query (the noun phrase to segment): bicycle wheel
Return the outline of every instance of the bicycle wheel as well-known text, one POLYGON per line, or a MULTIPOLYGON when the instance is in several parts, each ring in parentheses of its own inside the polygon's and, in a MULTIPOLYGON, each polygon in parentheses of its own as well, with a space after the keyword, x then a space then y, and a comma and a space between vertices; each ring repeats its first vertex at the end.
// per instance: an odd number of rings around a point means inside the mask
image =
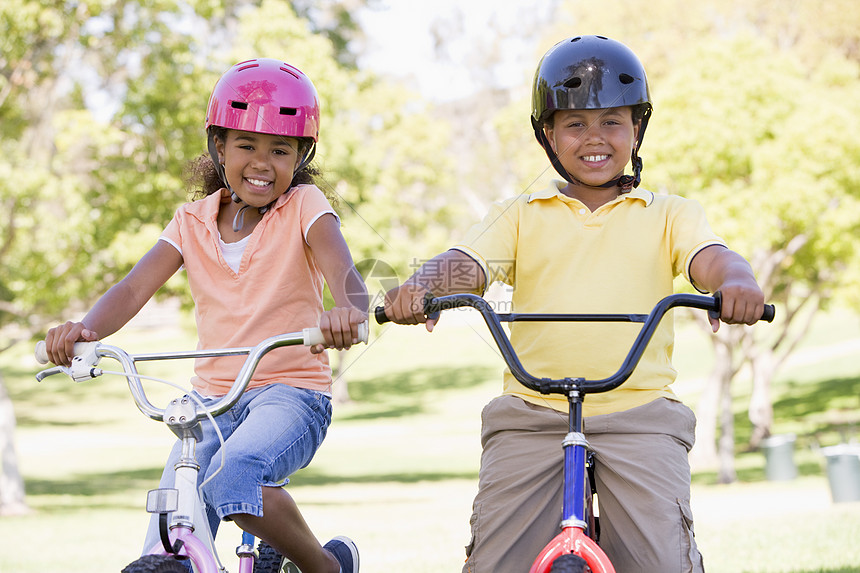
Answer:
POLYGON ((560 556, 554 561, 550 570, 550 573, 586 573, 590 570, 585 560, 580 556, 573 554, 566 554, 560 556))
POLYGON ((131 563, 122 569, 121 573, 187 573, 191 570, 183 563, 170 556, 162 555, 145 555, 131 563))

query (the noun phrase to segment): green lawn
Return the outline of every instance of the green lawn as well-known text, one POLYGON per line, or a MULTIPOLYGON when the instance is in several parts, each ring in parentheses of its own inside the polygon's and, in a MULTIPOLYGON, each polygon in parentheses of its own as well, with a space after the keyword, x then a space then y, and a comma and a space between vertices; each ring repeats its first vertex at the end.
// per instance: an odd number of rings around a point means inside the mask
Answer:
MULTIPOLYGON (((320 539, 347 533, 359 542, 365 572, 407 571, 411 573, 459 571, 469 534, 468 523, 478 470, 480 409, 498 391, 501 362, 483 327, 463 313, 453 313, 430 335, 417 328, 391 326, 376 332, 370 345, 351 352, 346 370, 353 402, 338 407, 328 438, 310 467, 296 475, 289 487, 320 539)), ((61 377, 48 378, 39 386, 32 377, 37 368, 24 347, 0 355, 0 366, 16 406, 18 451, 32 511, 29 515, 0 517, 0 573, 117 571, 138 553, 148 516, 142 508, 146 490, 156 485, 172 433, 141 415, 132 404, 123 379, 107 376, 78 386, 61 377), (47 542, 33 550, 35 535, 47 542)), ((842 423, 860 410, 860 364, 850 349, 840 353, 840 343, 860 338, 860 324, 824 317, 793 367, 783 371, 775 388, 778 431, 798 433, 796 460, 801 476, 789 482, 765 482, 763 454, 744 451, 742 440, 748 435, 742 382, 737 403, 739 484, 716 486, 708 474, 695 475, 694 494, 697 534, 709 572, 860 572, 860 503, 832 503, 821 457, 812 447, 851 433, 842 423)), ((707 373, 707 342, 696 333, 685 333, 678 343, 679 393, 695 400, 698 379, 707 373)), ((176 329, 133 329, 110 340, 137 353, 193 346, 193 339, 176 329)), ((237 571, 233 550, 240 540, 236 527, 227 524, 218 539, 221 556, 229 570, 237 571)), ((180 380, 188 376, 188 366, 173 364, 154 373, 180 380)), ((173 391, 150 385, 163 404, 173 391)))

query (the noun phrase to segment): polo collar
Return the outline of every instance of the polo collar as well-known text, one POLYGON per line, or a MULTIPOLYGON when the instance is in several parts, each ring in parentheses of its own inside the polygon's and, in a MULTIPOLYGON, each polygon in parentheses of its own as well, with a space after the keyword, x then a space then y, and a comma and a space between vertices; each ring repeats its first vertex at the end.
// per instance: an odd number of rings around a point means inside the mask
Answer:
MULTIPOLYGON (((560 180, 553 180, 549 186, 542 190, 529 195, 528 200, 529 203, 536 200, 547 199, 551 199, 556 197, 563 198, 568 198, 561 191, 568 183, 560 180)), ((619 199, 625 200, 630 199, 637 199, 642 201, 646 207, 651 205, 654 200, 654 193, 641 188, 635 188, 630 191, 619 196, 619 199)))

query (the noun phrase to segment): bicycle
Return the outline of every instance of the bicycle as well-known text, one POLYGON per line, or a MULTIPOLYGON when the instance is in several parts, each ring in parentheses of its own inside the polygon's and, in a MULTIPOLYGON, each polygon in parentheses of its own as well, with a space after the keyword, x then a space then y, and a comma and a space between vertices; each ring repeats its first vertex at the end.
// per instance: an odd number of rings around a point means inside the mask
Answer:
MULTIPOLYGON (((270 351, 280 347, 303 344, 309 346, 324 343, 320 328, 306 328, 302 331, 272 336, 252 347, 131 355, 121 348, 99 342, 77 342, 71 366, 56 366, 36 373, 37 382, 56 374, 66 374, 76 382, 83 382, 105 374, 125 376, 131 394, 139 410, 149 418, 165 424, 182 441, 182 455, 175 467, 174 487, 149 490, 146 505, 147 512, 158 514, 160 542, 123 569, 122 573, 188 573, 187 561, 196 573, 228 573, 217 553, 197 485, 199 466, 196 459, 196 444, 202 436, 201 420, 211 419, 215 430, 214 418, 230 409, 239 399, 249 383, 260 360, 270 351), (142 380, 147 379, 174 385, 170 382, 138 374, 136 362, 231 356, 248 355, 229 391, 211 405, 205 407, 199 399, 189 394, 171 400, 165 408, 158 408, 151 403, 144 390, 142 380), (107 371, 97 367, 102 358, 111 358, 120 363, 123 371, 107 371)), ((255 537, 242 531, 242 540, 236 551, 239 563, 239 573, 280 573, 284 560, 273 548, 261 540, 255 550, 255 537)), ((35 357, 40 364, 48 363, 45 342, 36 344, 35 357)), ((359 341, 367 343, 369 323, 363 322, 359 329, 359 341)), ((218 437, 224 445, 219 431, 218 437)))
MULTIPOLYGON (((485 299, 473 294, 457 294, 435 298, 428 295, 424 301, 424 313, 428 318, 437 316, 441 311, 468 306, 477 310, 482 316, 512 375, 523 385, 542 394, 552 393, 566 395, 569 403, 568 432, 561 443, 564 453, 563 490, 561 532, 545 546, 534 560, 528 573, 614 573, 615 569, 597 542, 598 524, 591 511, 593 495, 588 476, 588 443, 583 432, 582 405, 586 394, 610 391, 620 386, 631 376, 664 315, 674 307, 687 307, 705 310, 713 317, 719 317, 721 297, 719 292, 712 297, 692 294, 674 294, 661 299, 648 314, 556 314, 496 313, 485 299), (621 366, 615 373, 602 380, 588 380, 584 378, 565 378, 559 379, 539 378, 527 372, 521 363, 501 323, 520 321, 627 322, 643 324, 621 366)), ((773 305, 765 305, 765 311, 760 320, 772 322, 775 312, 773 305)), ((389 321, 382 306, 374 310, 375 320, 381 324, 389 321)))

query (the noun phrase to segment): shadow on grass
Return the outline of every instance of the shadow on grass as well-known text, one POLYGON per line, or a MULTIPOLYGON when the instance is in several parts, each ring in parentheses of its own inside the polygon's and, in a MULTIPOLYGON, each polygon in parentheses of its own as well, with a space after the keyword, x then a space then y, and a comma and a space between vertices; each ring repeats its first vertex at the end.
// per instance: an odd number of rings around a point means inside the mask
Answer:
POLYGON ((478 471, 450 472, 407 472, 380 474, 364 473, 357 475, 332 475, 317 471, 311 467, 302 470, 290 477, 290 486, 304 486, 347 485, 352 484, 361 485, 383 483, 389 483, 412 484, 420 482, 441 482, 451 480, 466 480, 477 481, 478 471))
POLYGON ((349 392, 353 403, 339 419, 356 421, 372 419, 405 417, 422 413, 432 401, 432 392, 439 391, 465 389, 479 385, 498 376, 497 370, 489 367, 471 366, 457 367, 421 368, 387 374, 369 379, 349 381, 349 392))
POLYGON ((835 568, 819 569, 807 570, 799 571, 793 571, 793 573, 856 573, 860 572, 860 566, 849 566, 845 567, 835 568))
MULTIPOLYGON (((803 428, 806 435, 798 435, 798 441, 813 440, 817 434, 842 433, 849 427, 860 427, 860 376, 851 378, 834 378, 813 382, 802 383, 795 381, 790 381, 780 384, 773 389, 775 397, 773 401, 774 425, 789 427, 798 425, 803 428)), ((736 443, 742 448, 748 444, 752 431, 751 427, 745 402, 735 416, 736 443)))
MULTIPOLYGON (((85 501, 72 501, 65 503, 61 500, 51 500, 50 509, 60 511, 69 507, 116 507, 116 502, 99 500, 100 497, 118 494, 139 492, 142 500, 146 491, 157 487, 162 473, 162 467, 154 467, 105 473, 78 474, 55 479, 26 479, 25 488, 28 496, 61 496, 65 499, 80 498, 92 498, 85 501)), ((357 485, 384 483, 412 484, 422 482, 441 482, 451 480, 477 480, 477 471, 453 472, 407 472, 380 474, 364 473, 357 475, 332 475, 310 468, 306 468, 290 477, 290 486, 357 485)))
POLYGON ((162 467, 154 467, 103 473, 78 474, 58 477, 57 479, 31 478, 25 480, 25 488, 28 495, 58 495, 81 496, 98 496, 137 490, 144 492, 157 487, 162 473, 162 467))
MULTIPOLYGON (((775 427, 798 428, 796 439, 796 450, 817 446, 821 435, 843 435, 852 428, 860 428, 860 377, 847 378, 843 377, 804 383, 789 381, 774 387, 776 397, 773 402, 774 422, 775 427)), ((748 416, 747 403, 748 395, 736 404, 737 410, 734 417, 736 461, 755 459, 753 464, 736 464, 737 482, 755 482, 766 481, 764 451, 750 449, 749 442, 752 432, 752 426, 748 416)), ((795 457, 798 476, 818 476, 822 474, 822 463, 813 461, 800 461, 795 457)), ((717 471, 703 471, 694 473, 693 483, 704 485, 717 484, 717 471)), ((860 572, 860 567, 851 571, 860 572)))
MULTIPOLYGON (((740 467, 736 468, 737 482, 747 483, 767 481, 763 454, 757 453, 747 454, 750 455, 761 455, 762 459, 760 464, 753 467, 740 467)), ((718 475, 717 471, 698 471, 692 475, 692 483, 699 485, 718 485, 718 475)), ((808 462, 796 464, 797 472, 797 476, 820 476, 822 473, 822 468, 820 463, 808 462)))

